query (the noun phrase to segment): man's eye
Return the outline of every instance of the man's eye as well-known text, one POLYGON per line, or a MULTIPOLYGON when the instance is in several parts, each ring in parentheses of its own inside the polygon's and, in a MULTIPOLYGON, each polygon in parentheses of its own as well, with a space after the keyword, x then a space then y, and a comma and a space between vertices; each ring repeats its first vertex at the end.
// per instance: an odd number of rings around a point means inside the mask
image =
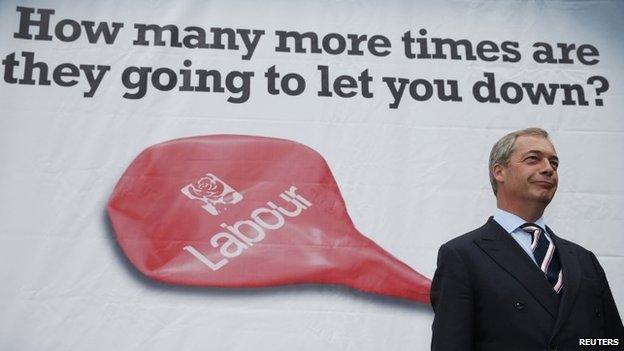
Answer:
POLYGON ((538 159, 536 156, 529 156, 525 158, 525 161, 531 162, 535 162, 539 160, 538 159))
POLYGON ((551 166, 555 169, 557 169, 559 165, 559 163, 555 161, 551 161, 551 166))

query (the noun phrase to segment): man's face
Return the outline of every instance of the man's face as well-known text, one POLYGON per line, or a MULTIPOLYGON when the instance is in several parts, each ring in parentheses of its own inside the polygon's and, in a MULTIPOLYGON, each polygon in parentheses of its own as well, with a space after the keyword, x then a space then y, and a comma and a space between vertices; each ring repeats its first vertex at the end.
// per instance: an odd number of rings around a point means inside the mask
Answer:
POLYGON ((559 161, 553 146, 545 137, 526 135, 516 138, 514 150, 507 166, 499 165, 494 167, 494 175, 498 182, 498 192, 506 197, 508 201, 520 203, 533 202, 540 202, 546 205, 551 201, 556 191, 558 183, 557 169, 559 161))

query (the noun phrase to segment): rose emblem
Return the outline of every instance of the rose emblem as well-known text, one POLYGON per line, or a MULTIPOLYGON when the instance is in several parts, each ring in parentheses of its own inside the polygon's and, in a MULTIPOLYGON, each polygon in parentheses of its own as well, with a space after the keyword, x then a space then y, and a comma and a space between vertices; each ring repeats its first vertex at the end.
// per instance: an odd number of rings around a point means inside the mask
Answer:
POLYGON ((208 198, 212 200, 218 200, 222 196, 225 189, 223 183, 213 178, 213 177, 206 176, 201 178, 189 187, 189 192, 194 196, 202 198, 208 198))

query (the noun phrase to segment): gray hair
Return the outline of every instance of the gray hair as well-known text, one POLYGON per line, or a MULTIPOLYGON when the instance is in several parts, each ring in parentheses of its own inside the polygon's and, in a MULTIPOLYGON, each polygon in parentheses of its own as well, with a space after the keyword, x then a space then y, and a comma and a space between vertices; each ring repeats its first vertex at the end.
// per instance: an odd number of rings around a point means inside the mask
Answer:
POLYGON ((511 155, 515 148, 515 142, 518 137, 526 135, 539 136, 549 139, 549 133, 540 128, 528 128, 512 132, 504 136, 495 143, 490 153, 489 162, 489 173, 490 181, 494 194, 497 195, 497 184, 493 174, 493 167, 498 164, 505 166, 507 166, 511 155))

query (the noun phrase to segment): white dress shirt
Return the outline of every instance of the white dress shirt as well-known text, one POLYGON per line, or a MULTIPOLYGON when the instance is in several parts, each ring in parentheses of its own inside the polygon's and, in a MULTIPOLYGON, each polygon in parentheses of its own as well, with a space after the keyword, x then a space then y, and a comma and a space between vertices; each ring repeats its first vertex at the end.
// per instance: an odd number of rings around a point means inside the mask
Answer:
MULTIPOLYGON (((502 226, 522 248, 533 261, 537 264, 535 258, 531 249, 532 235, 526 232, 520 227, 527 222, 516 215, 497 208, 493 216, 494 220, 502 226)), ((533 223, 541 228, 543 233, 548 240, 552 243, 552 241, 546 229, 546 225, 543 216, 533 223)))

